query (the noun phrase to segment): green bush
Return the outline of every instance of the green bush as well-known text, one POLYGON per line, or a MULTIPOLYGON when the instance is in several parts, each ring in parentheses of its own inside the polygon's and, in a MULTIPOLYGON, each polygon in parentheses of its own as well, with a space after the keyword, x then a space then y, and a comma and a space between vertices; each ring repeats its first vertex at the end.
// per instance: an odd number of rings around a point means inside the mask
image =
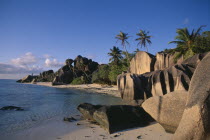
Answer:
POLYGON ((110 84, 111 83, 109 79, 109 74, 110 68, 109 70, 109 65, 103 65, 99 66, 98 70, 93 73, 92 76, 92 83, 106 84, 110 84))
POLYGON ((110 80, 112 84, 116 84, 117 82, 117 76, 122 73, 122 72, 127 70, 127 67, 123 65, 111 65, 110 68, 109 76, 109 80, 110 80))
POLYGON ((82 80, 82 77, 78 77, 74 79, 71 83, 73 85, 75 85, 86 84, 85 80, 82 80))

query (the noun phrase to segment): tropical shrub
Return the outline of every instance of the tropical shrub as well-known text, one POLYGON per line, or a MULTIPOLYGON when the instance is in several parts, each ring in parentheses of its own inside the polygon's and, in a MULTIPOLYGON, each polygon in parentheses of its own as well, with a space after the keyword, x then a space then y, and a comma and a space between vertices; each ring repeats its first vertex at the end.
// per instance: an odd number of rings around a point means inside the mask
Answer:
POLYGON ((109 70, 109 65, 102 65, 100 66, 99 66, 98 70, 94 72, 93 71, 92 78, 92 83, 105 84, 110 84, 111 83, 109 77, 109 72, 110 68, 109 70))
POLYGON ((116 84, 117 82, 117 76, 122 73, 122 72, 127 70, 127 67, 121 64, 122 65, 112 65, 110 66, 109 79, 111 82, 111 84, 116 84))

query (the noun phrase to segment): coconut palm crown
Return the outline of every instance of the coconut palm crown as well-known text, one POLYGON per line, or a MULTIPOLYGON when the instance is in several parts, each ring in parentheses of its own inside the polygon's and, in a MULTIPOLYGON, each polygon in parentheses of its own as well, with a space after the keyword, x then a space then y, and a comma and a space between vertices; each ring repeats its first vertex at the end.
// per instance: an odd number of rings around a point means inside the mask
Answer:
POLYGON ((139 33, 135 34, 139 37, 138 38, 134 40, 138 41, 137 47, 139 44, 142 48, 143 47, 147 49, 147 53, 148 51, 147 43, 148 44, 150 44, 148 45, 152 44, 151 40, 150 40, 152 36, 148 35, 149 33, 149 31, 141 30, 140 29, 139 33))
POLYGON ((193 29, 191 33, 189 31, 187 28, 181 28, 177 29, 176 33, 179 34, 175 37, 175 41, 168 42, 170 43, 168 44, 173 43, 177 44, 177 48, 174 51, 178 52, 179 56, 184 55, 184 57, 185 59, 193 55, 194 55, 193 48, 194 47, 196 46, 194 45, 197 39, 200 35, 200 33, 203 27, 206 27, 204 26, 200 26, 197 30, 193 29))
POLYGON ((126 46, 127 45, 129 45, 128 41, 127 41, 130 36, 128 36, 128 34, 121 31, 120 32, 118 35, 116 35, 115 39, 116 37, 117 41, 121 41, 121 43, 122 47, 125 49, 128 59, 129 57, 128 52, 126 46))
POLYGON ((111 62, 114 62, 115 64, 119 64, 120 60, 124 57, 122 57, 122 52, 118 47, 114 46, 112 47, 114 48, 110 49, 110 53, 107 54, 112 57, 108 60, 111 62))

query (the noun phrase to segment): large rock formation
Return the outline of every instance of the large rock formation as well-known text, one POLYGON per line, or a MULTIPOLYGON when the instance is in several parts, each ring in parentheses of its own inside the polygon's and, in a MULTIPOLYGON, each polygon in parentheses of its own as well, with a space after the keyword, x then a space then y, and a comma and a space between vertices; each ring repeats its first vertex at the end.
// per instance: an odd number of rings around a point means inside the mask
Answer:
POLYGON ((176 64, 181 64, 183 60, 183 57, 179 58, 175 64, 174 58, 174 54, 170 54, 162 52, 160 52, 156 54, 156 61, 154 66, 154 70, 160 70, 171 67, 172 66, 176 64))
POLYGON ((53 70, 43 71, 45 72, 39 73, 41 74, 37 76, 33 76, 29 75, 17 81, 18 82, 23 82, 27 83, 32 82, 33 78, 34 80, 34 82, 52 82, 52 86, 53 85, 70 84, 75 78, 77 78, 81 77, 81 79, 85 79, 87 82, 91 81, 91 74, 98 69, 98 63, 93 61, 92 60, 85 57, 83 57, 79 55, 79 56, 76 57, 75 60, 71 59, 68 59, 65 61, 65 65, 61 67, 58 71, 54 73, 53 70))
POLYGON ((64 66, 58 70, 55 74, 56 76, 53 81, 52 83, 53 85, 62 84, 68 84, 72 82, 74 77, 74 73, 72 67, 68 65, 66 65, 64 66))
POLYGON ((142 104, 143 109, 153 117, 158 123, 162 125, 167 132, 171 132, 174 133, 178 126, 183 114, 185 106, 188 93, 187 91, 174 91, 176 92, 172 92, 163 96, 155 96, 148 99, 142 104))
MULTIPOLYGON (((137 100, 141 99, 144 100, 150 97, 155 96, 161 96, 168 93, 178 90, 186 90, 186 92, 189 88, 190 81, 196 67, 206 54, 206 53, 202 54, 198 54, 192 57, 185 60, 182 64, 178 64, 174 65, 171 64, 173 63, 163 64, 168 61, 170 60, 164 60, 165 62, 160 61, 162 64, 157 68, 163 68, 165 69, 153 71, 152 72, 148 71, 147 73, 139 74, 128 73, 119 75, 117 78, 118 89, 123 99, 132 101, 133 100, 137 100), (173 65, 167 68, 164 68, 170 65, 173 65)), ((140 62, 134 62, 137 63, 140 67, 141 60, 138 61, 140 62)), ((140 52, 139 55, 141 54, 145 55, 145 53, 140 52)), ((159 56, 163 55, 165 55, 160 53, 159 56)), ((161 56, 163 57, 167 57, 167 55, 165 56, 161 56)), ((157 59, 158 62, 161 59, 157 59)), ((135 70, 134 68, 133 73, 135 70)), ((180 62, 182 61, 181 59, 180 62)), ((144 64, 143 62, 142 65, 144 64)))
POLYGON ((180 90, 185 90, 187 91, 189 87, 190 81, 191 78, 195 69, 194 68, 190 66, 185 64, 180 64, 182 65, 174 65, 167 69, 154 71, 148 79, 147 94, 148 97, 150 97, 151 93, 154 97, 155 95, 160 96, 173 91, 180 90))
POLYGON ((32 80, 37 78, 39 76, 28 75, 23 78, 17 81, 17 82, 22 83, 28 83, 32 82, 32 80))
POLYGON ((208 53, 198 65, 192 78, 192 80, 190 84, 189 93, 187 100, 186 106, 180 123, 176 132, 174 136, 174 140, 206 140, 210 138, 210 53, 208 53))
POLYGON ((143 99, 144 97, 144 91, 143 86, 144 82, 143 84, 142 82, 138 76, 139 75, 128 73, 124 73, 126 74, 122 74, 117 77, 117 81, 118 89, 121 95, 121 98, 127 100, 131 101, 132 100, 143 99))
MULTIPOLYGON (((82 76, 88 79, 90 74, 92 74, 98 67, 98 63, 93 61, 90 59, 83 57, 79 55, 79 56, 76 57, 75 60, 69 59, 66 60, 66 65, 59 69, 56 73, 53 81, 52 84, 53 85, 67 84, 71 83, 74 79, 78 77, 82 77, 82 76), (74 66, 72 65, 73 63, 74 65, 74 66)), ((89 80, 90 82, 90 79, 89 80)))
POLYGON ((137 106, 119 105, 114 105, 110 106, 104 106, 98 109, 94 112, 93 117, 102 127, 110 133, 112 133, 126 129, 136 127, 144 126, 149 124, 149 123, 152 119, 143 109, 143 108, 137 106))
POLYGON ((37 82, 52 82, 55 76, 54 71, 52 70, 47 70, 49 71, 45 71, 41 73, 40 74, 36 79, 37 82))
POLYGON ((90 73, 93 73, 98 67, 98 63, 93 61, 92 60, 85 57, 83 57, 79 55, 79 56, 76 57, 74 61, 74 69, 78 71, 90 73))
POLYGON ((197 54, 187 59, 182 62, 183 64, 187 64, 191 66, 196 68, 197 66, 206 55, 208 52, 207 53, 197 54))
POLYGON ((155 71, 139 75, 131 74, 130 73, 124 74, 119 75, 117 79, 118 89, 121 95, 122 99, 127 100, 137 100, 141 99, 144 100, 150 97, 155 96, 161 96, 167 93, 169 93, 178 90, 185 90, 187 91, 189 87, 191 77, 192 77, 194 70, 194 68, 186 64, 182 64, 180 65, 174 65, 167 69, 155 71))
POLYGON ((130 73, 138 74, 142 74, 146 72, 150 72, 154 70, 155 56, 146 52, 142 51, 140 51, 136 53, 135 57, 131 60, 130 65, 130 73))
POLYGON ((81 104, 76 108, 81 112, 81 113, 85 119, 93 120, 94 121, 93 115, 96 110, 102 107, 102 105, 94 105, 87 103, 83 103, 81 104))
POLYGON ((120 105, 113 105, 109 106, 103 105, 93 105, 85 103, 84 104, 80 104, 78 107, 78 109, 82 114, 84 118, 89 119, 90 119, 97 122, 99 124, 106 130, 110 133, 130 128, 142 126, 146 125, 153 120, 142 108, 138 106, 120 105))

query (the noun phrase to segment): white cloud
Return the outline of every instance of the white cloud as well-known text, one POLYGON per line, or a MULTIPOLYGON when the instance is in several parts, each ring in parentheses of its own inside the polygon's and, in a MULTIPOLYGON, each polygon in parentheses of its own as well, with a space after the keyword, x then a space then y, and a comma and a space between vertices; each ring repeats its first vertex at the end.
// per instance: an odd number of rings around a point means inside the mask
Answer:
POLYGON ((185 18, 183 24, 188 24, 189 22, 189 18, 185 18))
POLYGON ((48 57, 45 61, 45 66, 48 67, 52 67, 50 68, 55 67, 53 68, 58 67, 60 67, 64 65, 64 63, 60 62, 59 63, 57 59, 50 60, 48 57))
POLYGON ((42 71, 44 70, 40 67, 33 65, 35 66, 29 67, 24 67, 16 65, 1 63, 0 64, 0 74, 18 74, 29 73, 27 74, 35 73, 37 74, 41 72, 42 71))
POLYGON ((18 58, 13 59, 12 58, 11 63, 19 66, 24 66, 24 67, 28 65, 34 64, 38 62, 38 59, 30 52, 28 52, 22 56, 18 58))
POLYGON ((46 59, 50 58, 54 58, 54 57, 48 54, 44 54, 43 57, 46 59))
POLYGON ((17 58, 11 59, 10 63, 1 63, 0 61, 0 78, 8 78, 15 77, 13 78, 21 77, 19 76, 35 73, 33 74, 38 74, 43 71, 48 69, 58 68, 64 65, 64 63, 58 62, 59 61, 52 56, 47 54, 42 56, 43 57, 38 57, 34 55, 30 52, 29 52, 17 58))
POLYGON ((92 54, 85 56, 90 59, 95 59, 97 56, 95 54, 92 54))

